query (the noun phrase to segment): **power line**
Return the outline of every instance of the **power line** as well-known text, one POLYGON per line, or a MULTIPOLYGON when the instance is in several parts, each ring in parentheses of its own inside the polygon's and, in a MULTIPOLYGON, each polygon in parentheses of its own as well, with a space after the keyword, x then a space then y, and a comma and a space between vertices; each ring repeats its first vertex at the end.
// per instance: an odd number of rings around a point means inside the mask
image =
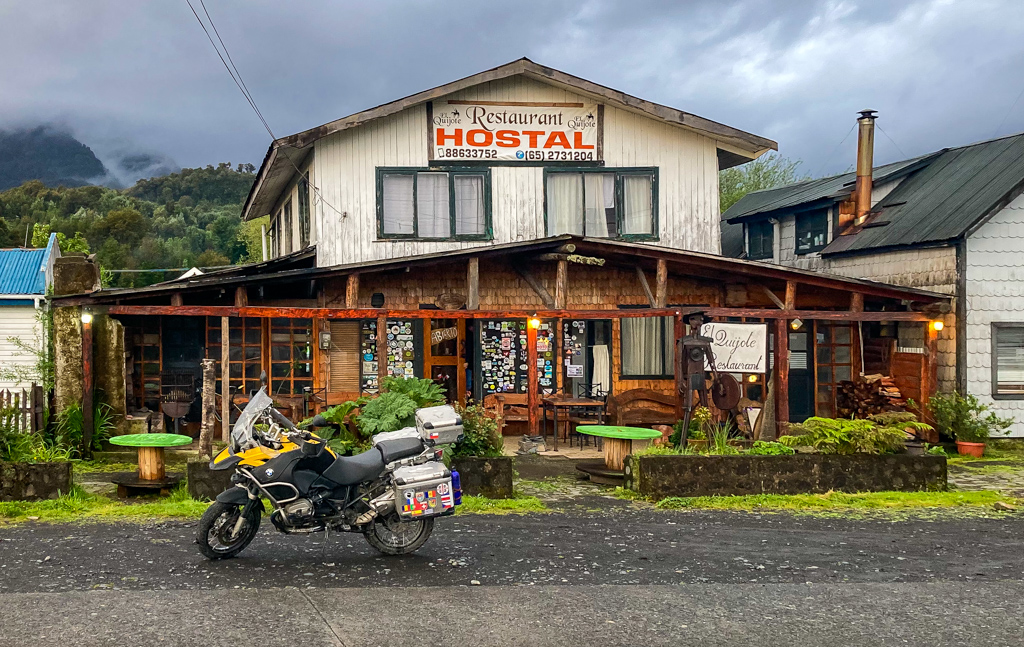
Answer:
POLYGON ((831 152, 823 161, 818 171, 815 175, 819 177, 826 164, 832 160, 835 154, 853 131, 857 124, 855 123, 831 152))
POLYGON ((1024 88, 1022 88, 1020 92, 1017 96, 1014 101, 1011 105, 995 130, 992 136, 993 138, 997 137, 1002 127, 1012 112, 1014 108, 1024 94, 1024 88))
MULTIPOLYGON (((269 124, 262 114, 234 64, 226 45, 220 36, 213 20, 205 6, 204 1, 200 0, 201 5, 213 31, 216 35, 221 47, 217 46, 206 25, 194 8, 190 0, 185 0, 203 30, 229 75, 272 138, 274 144, 278 143, 278 139, 274 134, 269 124), (220 49, 223 48, 223 55, 220 49)), ((345 215, 324 198, 320 189, 311 182, 307 172, 303 172, 288 156, 282 149, 281 155, 307 183, 313 190, 320 202, 326 205, 340 215, 345 215)))
POLYGON ((876 126, 883 134, 896 148, 905 159, 909 157, 887 133, 881 127, 876 121, 876 126))

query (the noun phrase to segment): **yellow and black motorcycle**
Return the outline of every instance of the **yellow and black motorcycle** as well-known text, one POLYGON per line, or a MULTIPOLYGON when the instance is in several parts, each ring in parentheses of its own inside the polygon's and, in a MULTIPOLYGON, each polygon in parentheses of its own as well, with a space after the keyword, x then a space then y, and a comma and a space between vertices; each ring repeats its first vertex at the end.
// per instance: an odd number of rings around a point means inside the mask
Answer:
MULTIPOLYGON (((275 408, 264 386, 252 397, 232 428, 229 445, 209 463, 212 470, 235 469, 231 487, 220 494, 200 519, 196 541, 202 554, 211 559, 233 558, 255 538, 265 508, 263 499, 270 503, 270 520, 279 531, 290 534, 322 532, 328 530, 362 533, 370 545, 388 556, 408 553, 419 549, 429 538, 436 517, 450 515, 462 501, 458 472, 449 471, 441 461, 443 446, 459 441, 463 433, 461 417, 449 406, 419 409, 416 413, 416 426, 375 436, 370 450, 354 456, 337 456, 318 435, 298 428, 275 408)), ((325 427, 328 423, 319 415, 307 427, 325 427)))

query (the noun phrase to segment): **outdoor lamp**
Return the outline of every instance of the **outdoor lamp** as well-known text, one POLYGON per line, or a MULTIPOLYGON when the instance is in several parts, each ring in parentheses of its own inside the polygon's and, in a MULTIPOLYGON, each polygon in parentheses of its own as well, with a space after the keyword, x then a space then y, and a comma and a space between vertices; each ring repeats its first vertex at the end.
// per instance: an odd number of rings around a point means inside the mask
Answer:
POLYGON ((91 324, 93 319, 93 315, 89 312, 83 311, 81 315, 81 322, 84 324, 91 324))
POLYGON ((930 322, 930 324, 932 329, 937 332, 942 331, 944 327, 944 322, 938 320, 930 322))
POLYGON ((753 383, 757 382, 758 378, 758 375, 754 374, 750 374, 747 378, 748 382, 753 383))
POLYGON ((533 317, 529 319, 529 324, 530 328, 537 329, 538 329, 540 325, 540 321, 537 317, 533 317))
POLYGON ((793 330, 799 330, 803 325, 803 321, 798 318, 791 321, 790 325, 793 330))

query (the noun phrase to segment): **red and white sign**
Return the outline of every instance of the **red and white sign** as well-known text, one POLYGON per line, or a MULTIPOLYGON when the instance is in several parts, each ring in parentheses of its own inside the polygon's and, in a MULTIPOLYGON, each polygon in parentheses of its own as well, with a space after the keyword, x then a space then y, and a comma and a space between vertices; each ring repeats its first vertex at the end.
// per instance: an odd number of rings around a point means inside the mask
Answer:
POLYGON ((598 134, 598 112, 596 104, 573 104, 565 106, 534 106, 530 105, 454 103, 441 101, 432 103, 431 136, 431 160, 448 161, 484 161, 529 162, 564 161, 590 162, 599 160, 597 148, 598 134))

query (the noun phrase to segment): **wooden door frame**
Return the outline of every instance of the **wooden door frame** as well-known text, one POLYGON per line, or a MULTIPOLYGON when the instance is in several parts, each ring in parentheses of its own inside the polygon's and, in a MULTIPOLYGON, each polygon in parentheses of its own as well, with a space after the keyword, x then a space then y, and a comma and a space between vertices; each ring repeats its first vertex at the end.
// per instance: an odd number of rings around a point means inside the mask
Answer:
MULTIPOLYGON (((423 322, 423 376, 428 379, 432 379, 432 367, 437 366, 455 366, 457 387, 458 392, 456 401, 465 407, 466 401, 466 362, 461 351, 465 348, 466 340, 466 319, 462 318, 454 320, 459 333, 456 338, 456 354, 452 356, 434 356, 431 340, 431 325, 434 318, 425 318, 423 322)), ((445 319, 448 317, 439 317, 436 319, 445 319)))

